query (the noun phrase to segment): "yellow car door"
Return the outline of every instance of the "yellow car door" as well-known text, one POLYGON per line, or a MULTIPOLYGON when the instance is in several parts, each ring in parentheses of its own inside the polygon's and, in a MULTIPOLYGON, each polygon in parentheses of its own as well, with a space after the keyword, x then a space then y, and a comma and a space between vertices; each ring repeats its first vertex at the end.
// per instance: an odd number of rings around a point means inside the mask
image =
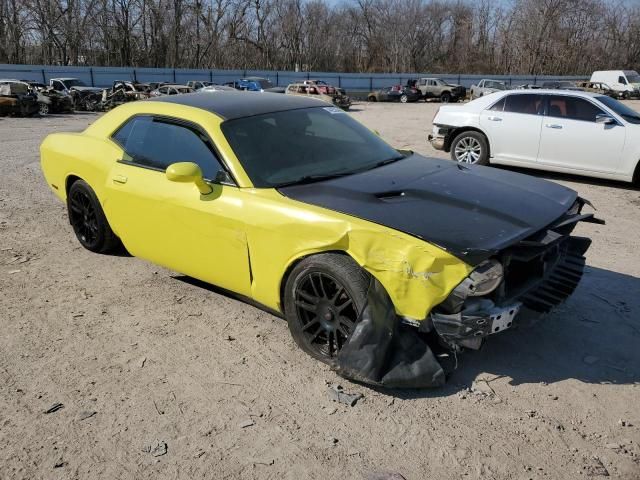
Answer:
POLYGON ((150 115, 133 116, 111 137, 122 149, 122 159, 114 163, 107 180, 107 196, 104 207, 112 227, 131 254, 193 277, 245 295, 250 294, 250 270, 245 227, 242 221, 242 197, 219 161, 214 147, 204 131, 199 126, 175 119, 150 115), (170 181, 165 172, 168 166, 180 162, 193 162, 199 165, 205 178, 213 188, 211 193, 203 196, 195 184, 170 181))

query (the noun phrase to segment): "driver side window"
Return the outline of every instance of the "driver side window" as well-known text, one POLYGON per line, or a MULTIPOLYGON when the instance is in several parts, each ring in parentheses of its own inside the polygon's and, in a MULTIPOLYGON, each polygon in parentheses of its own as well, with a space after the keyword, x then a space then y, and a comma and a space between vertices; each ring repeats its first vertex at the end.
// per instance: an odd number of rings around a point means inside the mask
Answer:
POLYGON ((222 170, 222 166, 215 154, 206 136, 196 127, 174 121, 170 119, 148 116, 136 116, 124 124, 112 137, 125 151, 125 163, 161 171, 165 171, 168 166, 177 162, 196 162, 200 167, 206 180, 214 180, 218 171, 222 170))

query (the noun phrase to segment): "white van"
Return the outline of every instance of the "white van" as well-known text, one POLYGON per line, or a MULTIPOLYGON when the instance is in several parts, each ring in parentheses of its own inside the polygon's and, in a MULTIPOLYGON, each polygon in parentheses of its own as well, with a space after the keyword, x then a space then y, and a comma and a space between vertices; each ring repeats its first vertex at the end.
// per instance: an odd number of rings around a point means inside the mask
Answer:
POLYGON ((632 96, 640 96, 640 76, 636 71, 628 70, 614 70, 610 71, 594 71, 589 81, 606 83, 612 90, 625 93, 624 94, 623 98, 628 98, 632 96))

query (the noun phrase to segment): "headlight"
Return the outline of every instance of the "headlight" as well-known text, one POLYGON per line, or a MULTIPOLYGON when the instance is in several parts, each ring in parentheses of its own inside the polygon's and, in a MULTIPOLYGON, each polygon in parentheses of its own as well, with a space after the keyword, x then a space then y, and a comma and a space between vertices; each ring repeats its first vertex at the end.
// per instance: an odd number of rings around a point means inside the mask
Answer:
POLYGON ((504 272, 502 264, 493 258, 480 264, 468 277, 472 283, 468 288, 469 291, 468 296, 481 296, 489 294, 499 286, 503 279, 504 272))

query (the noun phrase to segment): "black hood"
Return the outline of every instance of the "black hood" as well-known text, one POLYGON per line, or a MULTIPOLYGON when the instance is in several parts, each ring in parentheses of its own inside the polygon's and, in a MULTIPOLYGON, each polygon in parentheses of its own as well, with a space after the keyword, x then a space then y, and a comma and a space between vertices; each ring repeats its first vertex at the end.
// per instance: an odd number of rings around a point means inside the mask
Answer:
POLYGON ((283 187, 279 189, 282 194, 293 199, 357 217, 409 234, 441 247, 471 265, 476 265, 500 250, 514 244, 547 226, 567 212, 577 199, 576 192, 560 185, 525 175, 489 167, 461 165, 453 162, 411 154, 407 158, 373 170, 321 182, 283 187))

